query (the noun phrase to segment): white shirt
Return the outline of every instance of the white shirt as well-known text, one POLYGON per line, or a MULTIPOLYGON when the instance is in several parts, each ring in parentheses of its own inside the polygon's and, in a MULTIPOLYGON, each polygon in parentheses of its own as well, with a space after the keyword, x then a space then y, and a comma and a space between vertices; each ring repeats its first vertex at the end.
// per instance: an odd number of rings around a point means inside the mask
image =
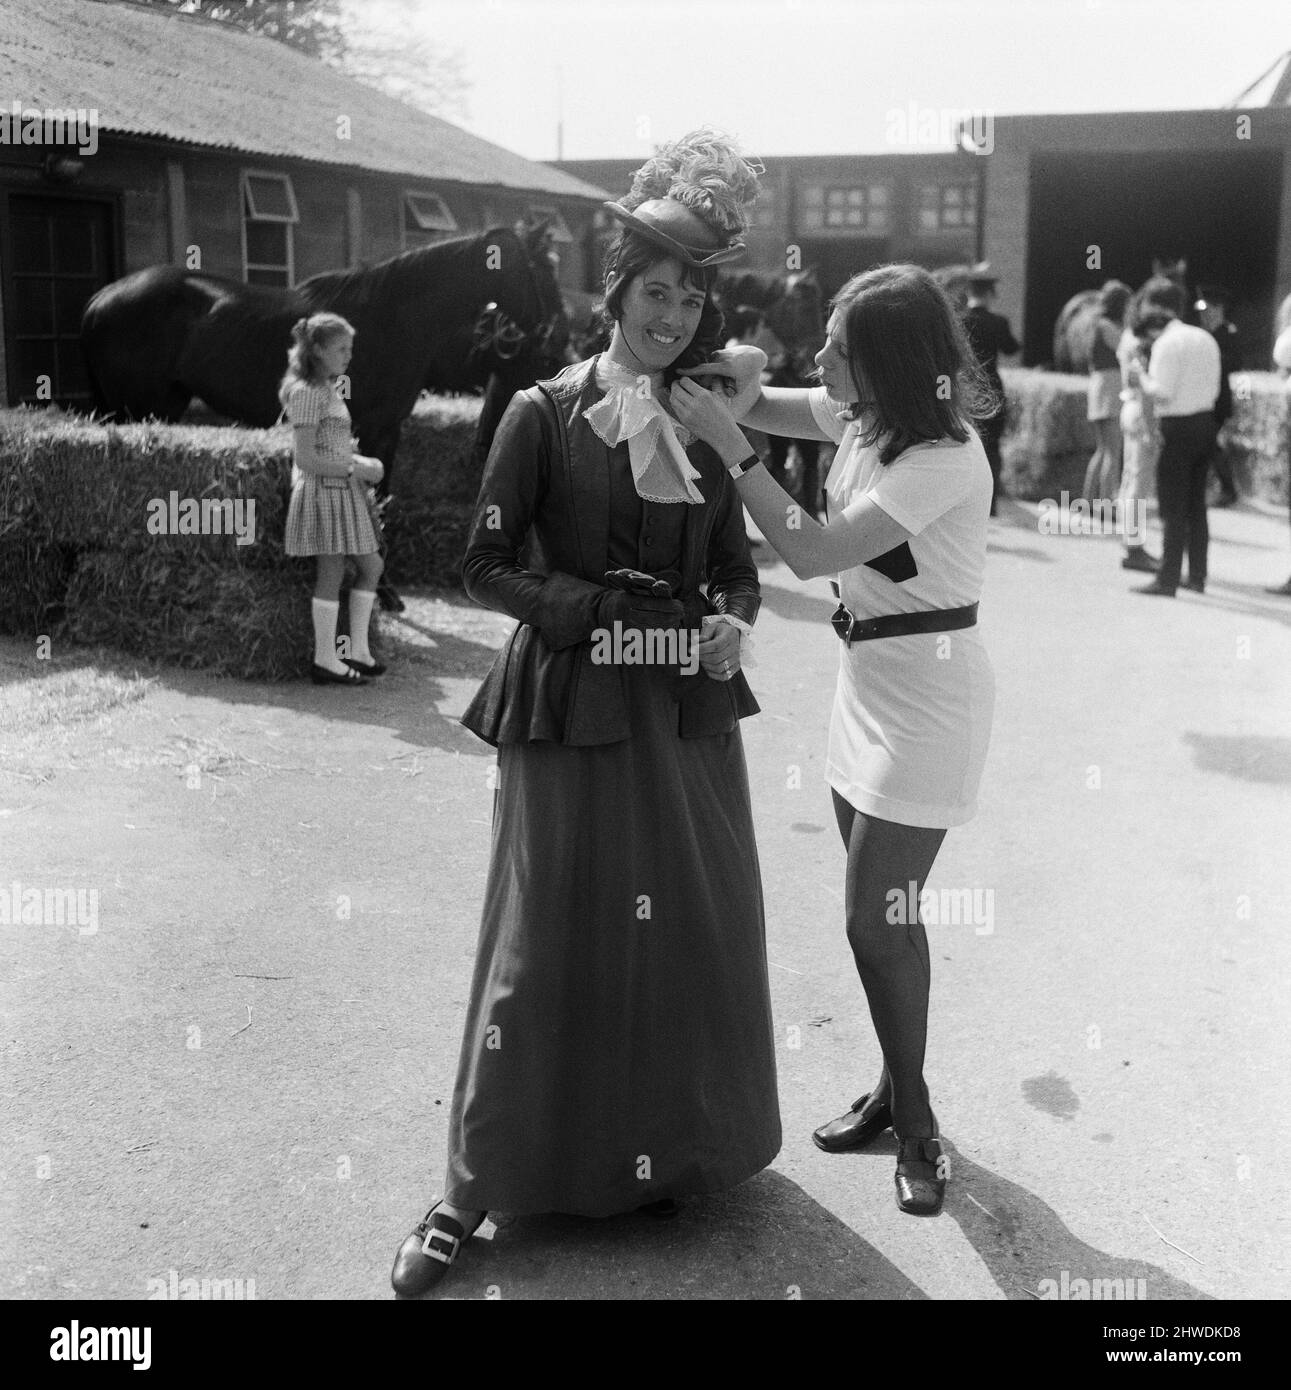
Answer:
POLYGON ((1167 418, 1213 411, 1220 389, 1221 361, 1219 346, 1211 334, 1203 329, 1174 320, 1162 331, 1152 348, 1145 387, 1153 397, 1157 416, 1167 418))
POLYGON ((842 600, 858 619, 897 612, 959 607, 980 600, 984 574, 992 478, 985 452, 975 431, 965 443, 943 442, 908 449, 887 465, 880 463, 878 446, 860 447, 857 442, 858 425, 837 418, 842 406, 819 387, 808 392, 816 422, 840 445, 826 484, 831 516, 844 513, 867 497, 914 535, 909 544, 918 574, 897 583, 864 564, 845 571, 838 576, 842 600))

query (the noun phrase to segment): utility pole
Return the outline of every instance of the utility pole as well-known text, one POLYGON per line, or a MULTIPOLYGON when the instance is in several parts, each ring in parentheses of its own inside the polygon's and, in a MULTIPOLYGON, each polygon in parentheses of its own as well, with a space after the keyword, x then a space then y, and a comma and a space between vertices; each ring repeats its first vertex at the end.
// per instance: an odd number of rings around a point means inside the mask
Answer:
POLYGON ((556 71, 557 101, 557 161, 563 160, 563 145, 564 133, 563 110, 563 76, 561 67, 557 64, 556 71))

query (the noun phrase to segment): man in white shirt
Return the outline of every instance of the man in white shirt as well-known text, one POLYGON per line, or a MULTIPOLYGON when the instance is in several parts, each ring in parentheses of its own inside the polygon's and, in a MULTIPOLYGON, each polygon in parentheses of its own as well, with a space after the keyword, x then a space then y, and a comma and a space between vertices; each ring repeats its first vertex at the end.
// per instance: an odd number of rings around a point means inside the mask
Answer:
POLYGON ((1146 373, 1134 362, 1129 367, 1129 380, 1138 382, 1152 398, 1162 435, 1162 446, 1158 464, 1158 502, 1164 533, 1162 556, 1156 579, 1136 592, 1173 597, 1180 582, 1183 557, 1187 549, 1189 577, 1184 587, 1203 593, 1207 568, 1208 532, 1205 499, 1209 460, 1214 447, 1216 430, 1214 410, 1220 387, 1221 362, 1219 347, 1210 333, 1173 318, 1155 340, 1146 373))

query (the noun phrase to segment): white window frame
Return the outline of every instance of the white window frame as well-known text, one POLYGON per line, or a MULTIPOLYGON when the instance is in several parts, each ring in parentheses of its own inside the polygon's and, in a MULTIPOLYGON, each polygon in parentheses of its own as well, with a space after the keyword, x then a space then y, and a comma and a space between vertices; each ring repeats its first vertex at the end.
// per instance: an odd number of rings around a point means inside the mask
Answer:
POLYGON ((402 194, 400 225, 405 240, 410 229, 407 214, 412 213, 419 232, 461 232, 452 210, 440 194, 424 188, 405 188, 402 194), (438 211, 432 213, 422 213, 417 206, 418 201, 439 203, 438 211))
POLYGON ((243 277, 245 283, 253 283, 248 279, 250 271, 281 271, 282 266, 249 262, 246 228, 249 221, 277 223, 286 227, 287 287, 295 287, 294 248, 294 225, 299 222, 299 213, 290 175, 280 171, 252 169, 242 169, 240 175, 240 215, 243 277), (250 179, 264 179, 277 182, 285 189, 289 210, 288 216, 256 211, 250 179))
POLYGON ((918 184, 915 208, 915 234, 925 236, 960 235, 976 229, 981 210, 977 207, 977 187, 972 181, 965 179, 950 179, 943 182, 918 184), (957 225, 948 225, 943 222, 943 215, 946 207, 945 192, 952 187, 960 189, 963 199, 961 203, 961 222, 957 225), (929 228, 922 225, 924 193, 936 189, 936 204, 937 226, 929 228), (963 210, 971 204, 972 209, 972 220, 963 218, 963 210))

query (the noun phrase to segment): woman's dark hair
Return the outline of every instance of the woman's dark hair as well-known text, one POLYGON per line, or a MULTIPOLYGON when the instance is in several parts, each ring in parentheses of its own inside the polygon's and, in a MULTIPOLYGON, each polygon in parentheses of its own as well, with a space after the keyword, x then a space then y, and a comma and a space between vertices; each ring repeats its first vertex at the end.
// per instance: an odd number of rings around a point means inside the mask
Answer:
POLYGON ((726 314, 725 333, 727 337, 743 338, 749 333, 757 331, 762 325, 765 315, 761 309, 743 303, 726 314))
MULTIPOLYGON (((601 314, 604 327, 610 334, 621 316, 623 295, 632 281, 654 265, 671 258, 665 250, 647 238, 625 228, 607 250, 604 268, 605 294, 601 314)), ((682 285, 704 294, 705 300, 694 336, 687 347, 665 371, 665 385, 671 385, 682 369, 707 362, 723 344, 723 314, 711 294, 719 273, 716 268, 694 268, 683 265, 682 285)))
POLYGON ((1129 326, 1135 337, 1142 338, 1149 332, 1163 330, 1177 317, 1167 310, 1144 305, 1132 316, 1129 326))
POLYGON ((1000 403, 970 349, 961 322, 948 295, 929 271, 909 263, 874 268, 847 281, 831 305, 843 314, 849 371, 859 399, 865 400, 865 383, 871 392, 873 419, 858 436, 866 447, 882 442, 879 461, 886 465, 911 446, 948 438, 965 443, 969 437, 968 419, 990 418, 1000 403))
POLYGON ((1099 301, 1102 314, 1117 324, 1123 323, 1126 310, 1133 295, 1131 288, 1124 283, 1116 280, 1109 280, 1103 286, 1100 292, 1099 301))
POLYGON ((1139 289, 1136 299, 1138 309, 1158 308, 1166 310, 1178 318, 1183 319, 1185 315, 1187 302, 1185 290, 1175 281, 1164 276, 1153 276, 1139 289))

